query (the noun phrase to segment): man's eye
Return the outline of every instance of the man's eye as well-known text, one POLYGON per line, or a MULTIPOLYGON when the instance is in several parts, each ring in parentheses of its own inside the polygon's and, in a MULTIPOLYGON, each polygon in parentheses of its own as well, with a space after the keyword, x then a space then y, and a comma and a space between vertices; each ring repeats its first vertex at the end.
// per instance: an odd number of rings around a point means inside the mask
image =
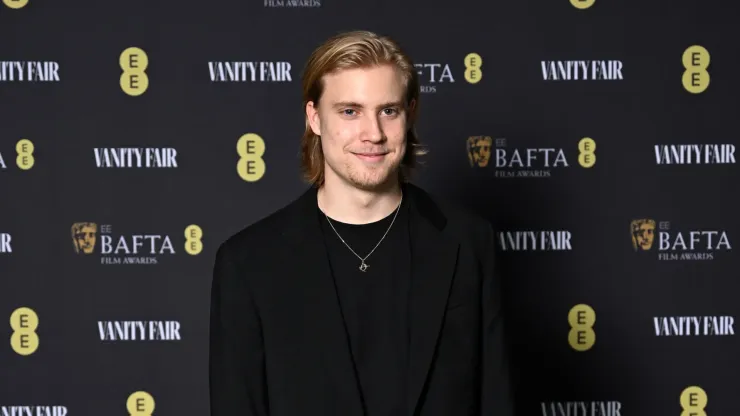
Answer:
POLYGON ((354 115, 354 111, 356 110, 350 109, 345 109, 344 112, 345 115, 354 115))

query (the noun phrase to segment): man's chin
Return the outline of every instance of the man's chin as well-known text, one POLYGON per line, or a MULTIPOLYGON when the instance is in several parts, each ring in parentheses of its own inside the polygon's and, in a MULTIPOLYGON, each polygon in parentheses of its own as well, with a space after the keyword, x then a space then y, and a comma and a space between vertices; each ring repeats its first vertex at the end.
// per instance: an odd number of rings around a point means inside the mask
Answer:
POLYGON ((352 180, 351 183, 357 188, 366 191, 379 191, 387 187, 387 181, 366 180, 362 181, 358 180, 352 180))
POLYGON ((372 177, 350 178, 350 182, 356 187, 363 190, 370 191, 380 191, 385 189, 393 185, 390 174, 386 174, 382 175, 372 175, 372 177))

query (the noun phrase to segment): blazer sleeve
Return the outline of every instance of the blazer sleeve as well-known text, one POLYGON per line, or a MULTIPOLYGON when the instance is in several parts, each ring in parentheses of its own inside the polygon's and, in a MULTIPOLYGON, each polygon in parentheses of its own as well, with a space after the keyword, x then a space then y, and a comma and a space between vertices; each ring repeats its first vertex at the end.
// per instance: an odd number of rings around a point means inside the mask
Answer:
POLYGON ((237 267, 228 244, 224 243, 218 249, 215 260, 211 292, 209 348, 209 384, 211 416, 269 416, 265 367, 265 358, 261 326, 252 294, 248 287, 245 273, 237 267))
POLYGON ((482 261, 484 274, 482 285, 482 334, 481 395, 480 416, 514 416, 514 404, 509 362, 507 354, 507 346, 504 333, 501 285, 501 277, 497 272, 498 268, 495 259, 495 235, 492 226, 489 222, 487 229, 486 248, 482 261))

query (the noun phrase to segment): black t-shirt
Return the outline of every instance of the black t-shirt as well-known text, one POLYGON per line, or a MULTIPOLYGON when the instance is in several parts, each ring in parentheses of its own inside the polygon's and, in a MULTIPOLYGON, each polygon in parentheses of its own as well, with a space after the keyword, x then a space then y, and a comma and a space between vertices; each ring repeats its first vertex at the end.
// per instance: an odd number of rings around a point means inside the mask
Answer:
POLYGON ((373 223, 358 225, 342 223, 331 219, 332 228, 323 212, 318 210, 333 275, 363 399, 368 416, 395 416, 406 415, 406 379, 408 364, 409 333, 407 323, 407 309, 410 280, 411 248, 410 248, 408 203, 404 197, 397 217, 385 238, 365 262, 369 267, 364 272, 359 269, 362 262, 339 238, 337 232, 360 257, 365 257, 381 239, 393 220, 395 210, 385 218, 373 223))

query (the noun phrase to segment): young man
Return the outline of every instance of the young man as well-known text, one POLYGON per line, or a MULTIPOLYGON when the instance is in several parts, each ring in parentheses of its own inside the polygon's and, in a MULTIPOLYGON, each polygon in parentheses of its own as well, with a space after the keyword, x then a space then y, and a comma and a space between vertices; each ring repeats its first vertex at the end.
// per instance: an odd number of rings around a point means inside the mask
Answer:
POLYGON ((312 186, 291 204, 237 233, 221 245, 216 256, 212 293, 210 351, 211 416, 513 416, 507 361, 505 357, 498 276, 493 274, 494 235, 488 221, 437 200, 408 181, 417 157, 423 153, 414 128, 418 113, 419 85, 414 65, 392 40, 366 31, 338 34, 313 52, 302 77, 306 129, 301 145, 304 174, 312 186))

